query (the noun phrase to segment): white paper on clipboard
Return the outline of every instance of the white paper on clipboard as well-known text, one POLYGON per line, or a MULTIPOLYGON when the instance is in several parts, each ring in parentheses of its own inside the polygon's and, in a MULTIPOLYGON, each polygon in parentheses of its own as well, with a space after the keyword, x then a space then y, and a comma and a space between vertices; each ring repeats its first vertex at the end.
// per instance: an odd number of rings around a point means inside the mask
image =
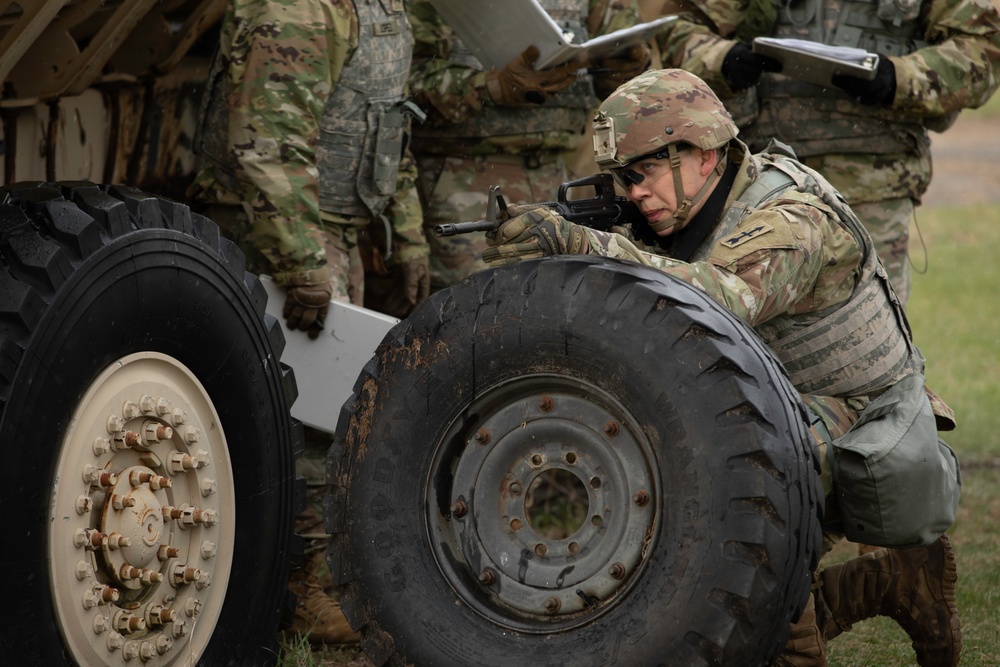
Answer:
POLYGON ((515 58, 526 48, 535 45, 541 53, 535 64, 535 69, 544 69, 586 56, 591 60, 622 51, 634 45, 649 41, 666 24, 676 20, 676 16, 664 17, 578 43, 573 42, 575 36, 561 28, 535 0, 429 0, 445 22, 450 26, 486 68, 501 68, 515 58))
POLYGON ((782 63, 782 75, 798 80, 825 86, 832 86, 832 77, 836 75, 849 75, 868 80, 875 79, 879 58, 877 54, 853 47, 833 46, 807 40, 759 37, 753 40, 752 49, 754 53, 770 57, 782 63))

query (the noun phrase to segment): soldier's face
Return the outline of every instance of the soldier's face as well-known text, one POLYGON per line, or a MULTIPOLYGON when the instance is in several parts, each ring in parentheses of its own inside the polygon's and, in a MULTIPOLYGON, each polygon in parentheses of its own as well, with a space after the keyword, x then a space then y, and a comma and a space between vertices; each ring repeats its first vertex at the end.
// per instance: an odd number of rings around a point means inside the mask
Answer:
MULTIPOLYGON (((717 157, 715 151, 706 151, 693 147, 689 147, 677 153, 681 163, 677 171, 672 168, 669 158, 642 158, 628 165, 627 169, 641 178, 624 179, 627 184, 625 188, 626 194, 637 206, 650 223, 665 220, 676 213, 684 197, 693 197, 705 183, 714 168, 717 157), (675 181, 680 183, 683 196, 679 199, 675 181)), ((680 229, 684 225, 675 225, 658 232, 659 235, 666 236, 680 229)), ((688 221, 696 214, 703 204, 704 199, 693 206, 688 221)))

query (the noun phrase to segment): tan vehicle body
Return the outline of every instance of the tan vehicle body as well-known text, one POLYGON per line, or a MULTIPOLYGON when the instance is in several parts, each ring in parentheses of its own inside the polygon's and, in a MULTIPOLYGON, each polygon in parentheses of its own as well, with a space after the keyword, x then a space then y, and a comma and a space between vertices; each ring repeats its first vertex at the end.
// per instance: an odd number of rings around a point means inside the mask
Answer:
POLYGON ((4 154, 0 170, 5 184, 28 180, 91 180, 96 182, 123 183, 179 199, 195 168, 192 144, 198 116, 200 95, 207 72, 214 32, 225 8, 225 0, 0 0, 0 134, 4 154))

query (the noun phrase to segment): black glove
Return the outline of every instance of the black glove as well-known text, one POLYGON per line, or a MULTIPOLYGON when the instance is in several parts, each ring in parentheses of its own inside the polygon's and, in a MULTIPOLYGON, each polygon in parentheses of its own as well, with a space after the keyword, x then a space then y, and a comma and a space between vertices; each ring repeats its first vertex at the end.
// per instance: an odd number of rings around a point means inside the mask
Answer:
POLYGON ((727 83, 733 91, 743 90, 757 84, 763 72, 780 72, 783 64, 772 58, 753 53, 750 45, 743 42, 738 42, 726 53, 721 69, 721 73, 727 83))
POLYGON ((894 64, 889 58, 880 55, 875 77, 871 81, 848 75, 836 75, 832 77, 832 83, 843 90, 858 103, 872 106, 891 105, 894 99, 896 88, 896 77, 894 64))

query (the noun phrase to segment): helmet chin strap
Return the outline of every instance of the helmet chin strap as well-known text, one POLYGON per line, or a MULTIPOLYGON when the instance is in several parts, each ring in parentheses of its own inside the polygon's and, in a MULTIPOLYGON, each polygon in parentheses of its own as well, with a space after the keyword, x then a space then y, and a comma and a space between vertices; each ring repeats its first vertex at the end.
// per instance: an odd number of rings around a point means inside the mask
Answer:
POLYGON ((673 228, 681 228, 688 220, 692 207, 704 198, 725 170, 726 160, 720 159, 704 184, 693 197, 688 197, 684 194, 684 190, 680 168, 681 162, 680 155, 675 144, 668 144, 667 150, 673 175, 675 190, 675 197, 680 203, 674 214, 662 220, 649 223, 650 228, 657 233, 669 230, 673 228))

